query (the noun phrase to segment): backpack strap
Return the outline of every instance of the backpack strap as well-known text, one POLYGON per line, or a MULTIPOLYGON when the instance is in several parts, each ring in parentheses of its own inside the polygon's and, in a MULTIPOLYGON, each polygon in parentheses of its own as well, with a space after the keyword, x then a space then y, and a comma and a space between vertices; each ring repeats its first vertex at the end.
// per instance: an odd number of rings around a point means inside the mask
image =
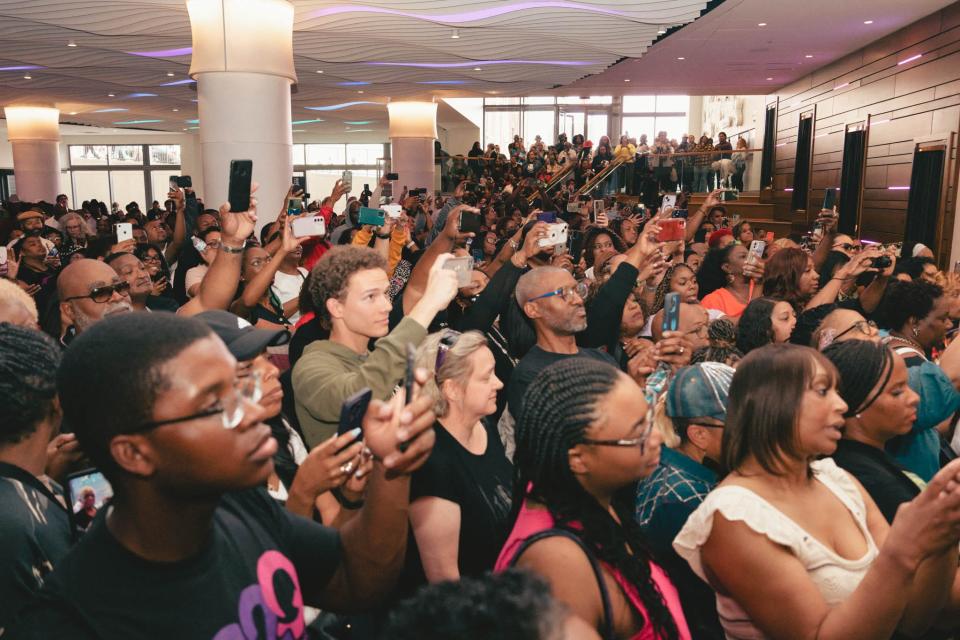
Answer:
POLYGON ((564 537, 574 542, 584 553, 589 561, 597 582, 601 597, 604 619, 602 637, 606 640, 615 640, 612 606, 606 583, 603 576, 603 570, 596 556, 585 544, 580 537, 567 530, 558 528, 551 528, 534 534, 523 540, 509 563, 509 567, 514 567, 522 554, 534 544, 544 539, 552 537, 564 537))

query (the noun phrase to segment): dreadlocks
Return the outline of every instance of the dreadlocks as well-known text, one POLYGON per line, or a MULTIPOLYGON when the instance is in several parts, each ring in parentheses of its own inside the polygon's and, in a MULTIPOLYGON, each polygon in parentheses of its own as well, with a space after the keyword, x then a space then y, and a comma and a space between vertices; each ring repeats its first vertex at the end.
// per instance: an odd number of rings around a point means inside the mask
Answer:
POLYGON ((516 425, 516 446, 512 521, 516 520, 521 504, 528 497, 545 505, 559 528, 566 529, 579 536, 598 558, 619 571, 635 587, 646 608, 647 620, 659 637, 673 639, 678 637, 677 627, 650 573, 651 555, 642 540, 642 534, 633 517, 634 486, 630 486, 614 498, 613 505, 620 524, 586 491, 571 472, 568 461, 568 451, 586 436, 586 431, 598 416, 598 406, 623 376, 613 366, 582 358, 571 358, 554 364, 541 371, 530 385, 516 425))

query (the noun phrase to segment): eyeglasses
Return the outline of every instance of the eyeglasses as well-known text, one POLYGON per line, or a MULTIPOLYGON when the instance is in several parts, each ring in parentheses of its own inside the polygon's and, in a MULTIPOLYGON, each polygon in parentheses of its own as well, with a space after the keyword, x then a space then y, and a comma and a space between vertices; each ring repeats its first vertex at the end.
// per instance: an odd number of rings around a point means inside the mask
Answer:
POLYGON ((838 334, 834 338, 834 342, 838 340, 843 336, 855 330, 864 335, 870 337, 877 335, 878 327, 874 321, 870 320, 860 320, 838 334))
POLYGON ((709 334, 708 329, 708 324, 700 324, 689 330, 684 333, 684 335, 688 335, 695 334, 702 337, 708 337, 709 334))
POLYGON ((147 254, 142 257, 142 262, 153 262, 160 263, 160 257, 157 255, 147 254))
POLYGON ((840 243, 833 245, 833 249, 841 248, 847 251, 859 251, 862 249, 862 245, 858 244, 844 243, 840 243))
POLYGON ((565 302, 572 303, 574 296, 579 297, 581 301, 586 298, 588 291, 588 287, 584 282, 580 282, 572 287, 562 287, 541 295, 532 298, 527 301, 530 302, 555 296, 561 296, 565 302))
POLYGON ((461 335, 458 331, 447 329, 439 341, 434 370, 436 376, 445 360, 448 351, 454 346, 461 335))
POLYGON ((89 294, 68 297, 63 300, 68 301, 87 298, 101 304, 109 302, 115 292, 123 296, 128 294, 131 285, 127 281, 123 281, 118 283, 96 287, 91 290, 89 294))
POLYGON ((260 372, 251 372, 249 375, 236 379, 230 392, 208 409, 194 414, 178 418, 144 423, 127 433, 139 433, 147 431, 163 426, 207 418, 217 415, 221 415, 221 424, 224 429, 230 430, 236 428, 242 421, 246 414, 245 403, 257 404, 262 396, 260 372))
POLYGON ((579 441, 584 444, 599 446, 624 447, 635 447, 639 446, 641 455, 645 454, 646 444, 652 432, 654 425, 654 399, 647 394, 648 409, 645 418, 645 426, 641 435, 635 438, 623 439, 600 439, 583 438, 579 441))
POLYGON ((221 245, 221 241, 217 240, 214 240, 206 242, 206 247, 208 248, 219 249, 221 245))

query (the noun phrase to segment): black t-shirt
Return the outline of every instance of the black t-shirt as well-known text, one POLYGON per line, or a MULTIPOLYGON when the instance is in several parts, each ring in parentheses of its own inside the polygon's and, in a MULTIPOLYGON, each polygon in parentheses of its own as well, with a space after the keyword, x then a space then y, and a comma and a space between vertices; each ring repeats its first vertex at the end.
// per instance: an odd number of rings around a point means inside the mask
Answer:
MULTIPOLYGON (((436 436, 434 448, 426 463, 412 475, 410 504, 423 497, 438 497, 460 505, 460 522, 458 556, 458 565, 461 576, 479 576, 492 569, 506 539, 511 500, 513 467, 507 458, 496 429, 484 423, 487 434, 487 446, 485 452, 479 455, 470 452, 438 422, 434 425, 436 436)), ((415 539, 411 532, 404 574, 402 580, 403 590, 408 592, 426 582, 415 539)))
POLYGON ((892 523, 897 510, 902 503, 910 501, 920 493, 920 487, 908 477, 892 457, 885 451, 857 441, 843 439, 838 442, 837 449, 832 456, 837 465, 851 474, 861 483, 877 505, 888 523, 892 523))
POLYGON ((175 638, 179 640, 203 640, 235 638, 304 638, 303 592, 316 592, 324 587, 340 564, 340 538, 337 532, 285 511, 260 488, 225 495, 214 514, 211 538, 197 556, 175 563, 152 563, 128 551, 111 534, 101 513, 73 552, 61 562, 44 587, 37 602, 26 609, 11 633, 12 638, 70 638, 76 640, 99 639, 175 638))
POLYGON ((0 559, 3 572, 0 581, 0 636, 5 627, 42 586, 47 576, 68 552, 71 546, 71 533, 67 509, 56 499, 63 495, 57 485, 51 491, 29 472, 10 464, 0 463, 0 559))
POLYGON ((576 354, 563 354, 545 351, 538 345, 534 345, 520 361, 514 370, 507 386, 508 392, 508 401, 507 405, 511 414, 516 420, 519 416, 522 403, 528 386, 540 371, 556 362, 574 357, 585 357, 594 359, 617 367, 617 362, 608 354, 595 349, 585 348, 580 348, 576 354))
POLYGON ((33 296, 39 313, 43 315, 48 309, 50 302, 56 291, 57 280, 58 272, 52 269, 42 272, 34 270, 25 264, 21 264, 17 275, 17 279, 29 285, 40 285, 40 290, 33 296))

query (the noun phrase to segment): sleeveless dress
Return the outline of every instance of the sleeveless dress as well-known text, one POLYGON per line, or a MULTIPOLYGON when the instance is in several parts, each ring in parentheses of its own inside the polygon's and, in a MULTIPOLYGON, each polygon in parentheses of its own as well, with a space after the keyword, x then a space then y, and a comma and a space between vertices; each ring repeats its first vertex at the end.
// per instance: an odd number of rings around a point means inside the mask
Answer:
MULTIPOLYGON (((523 541, 537 533, 553 528, 555 523, 553 518, 547 509, 530 509, 525 501, 522 506, 514 526, 496 562, 494 572, 499 573, 509 568, 523 541)), ((685 619, 677 590, 664 571, 656 564, 651 561, 650 566, 653 580, 663 597, 665 603, 675 622, 680 640, 691 640, 691 636, 685 619)), ((620 572, 601 561, 600 563, 622 589, 634 609, 647 619, 645 607, 636 589, 620 572)), ((650 625, 646 624, 640 632, 632 636, 631 640, 659 640, 650 625)))
MULTIPOLYGON (((853 516, 867 543, 867 551, 860 559, 844 559, 811 535, 798 524, 750 489, 732 485, 714 489, 688 520, 674 541, 674 549, 686 560, 697 575, 708 582, 701 559, 701 548, 711 535, 714 513, 719 512, 728 520, 741 522, 778 545, 785 547, 801 562, 828 605, 836 605, 848 598, 858 585, 878 555, 878 550, 867 527, 865 503, 859 490, 849 474, 837 466, 832 459, 826 458, 810 464, 815 478, 834 494, 853 516)), ((760 640, 767 637, 754 626, 749 616, 732 597, 717 593, 717 610, 727 638, 731 640, 760 640)))

